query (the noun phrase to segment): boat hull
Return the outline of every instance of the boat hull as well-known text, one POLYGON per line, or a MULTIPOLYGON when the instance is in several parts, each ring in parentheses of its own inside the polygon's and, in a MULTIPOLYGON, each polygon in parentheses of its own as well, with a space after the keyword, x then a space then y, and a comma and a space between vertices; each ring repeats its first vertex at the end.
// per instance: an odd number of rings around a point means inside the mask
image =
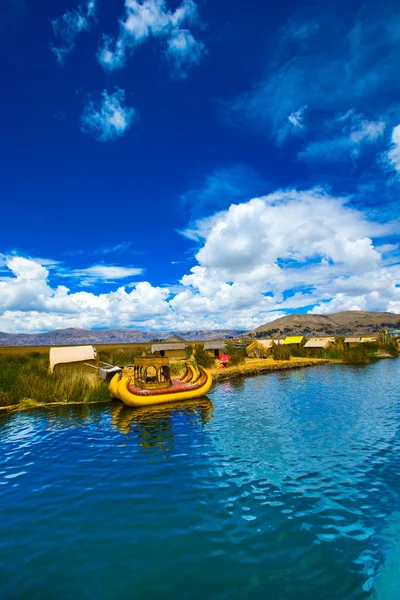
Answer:
POLYGON ((200 367, 199 379, 196 374, 197 381, 201 380, 198 386, 188 386, 189 389, 180 389, 177 391, 167 389, 164 393, 151 394, 151 392, 146 394, 134 392, 130 384, 131 378, 127 376, 121 376, 121 374, 116 374, 112 379, 109 385, 110 391, 113 397, 119 399, 127 405, 132 407, 145 406, 196 399, 207 394, 212 385, 212 376, 209 371, 200 367))

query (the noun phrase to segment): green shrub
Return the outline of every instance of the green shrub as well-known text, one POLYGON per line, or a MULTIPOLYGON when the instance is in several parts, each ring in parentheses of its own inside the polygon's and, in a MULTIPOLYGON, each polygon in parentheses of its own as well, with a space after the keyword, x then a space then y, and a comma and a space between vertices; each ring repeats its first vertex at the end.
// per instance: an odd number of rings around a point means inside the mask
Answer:
POLYGON ((394 357, 398 357, 399 353, 399 351, 395 342, 390 341, 382 344, 380 344, 380 349, 386 352, 392 356, 394 357))
POLYGON ((275 360, 290 360, 291 350, 289 346, 287 345, 274 345, 273 349, 272 350, 272 355, 274 359, 275 360))
POLYGON ((232 344, 227 344, 226 351, 230 358, 228 365, 231 366, 236 366, 244 363, 246 358, 246 349, 244 348, 237 348, 232 344))
POLYGON ((352 348, 346 348, 343 353, 343 361, 348 364, 352 364, 356 365, 363 364, 367 364, 372 359, 372 355, 365 346, 367 344, 363 344, 352 348))
POLYGON ((214 357, 210 356, 204 349, 203 345, 196 345, 194 355, 194 357, 198 365, 202 366, 205 368, 213 368, 215 365, 215 361, 214 357))
POLYGON ((305 348, 300 344, 298 345, 294 345, 290 347, 290 355, 294 357, 309 357, 310 353, 309 349, 305 348))

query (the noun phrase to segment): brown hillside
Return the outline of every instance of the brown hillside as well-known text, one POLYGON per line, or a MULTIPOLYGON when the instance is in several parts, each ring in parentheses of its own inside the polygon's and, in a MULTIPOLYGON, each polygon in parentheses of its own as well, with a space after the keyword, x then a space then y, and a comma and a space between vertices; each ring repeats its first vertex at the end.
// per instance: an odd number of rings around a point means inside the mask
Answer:
POLYGON ((359 311, 346 311, 337 313, 324 315, 304 314, 292 314, 275 320, 259 327, 248 333, 253 335, 257 335, 276 337, 282 334, 325 335, 345 335, 353 333, 379 333, 380 330, 386 328, 400 328, 400 315, 391 313, 386 313, 359 311))

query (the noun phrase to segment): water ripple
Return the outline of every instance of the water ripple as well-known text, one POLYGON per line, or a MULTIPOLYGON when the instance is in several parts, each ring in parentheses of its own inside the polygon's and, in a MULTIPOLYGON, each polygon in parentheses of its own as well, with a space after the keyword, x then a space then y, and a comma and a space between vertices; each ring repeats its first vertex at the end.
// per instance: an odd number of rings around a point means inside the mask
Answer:
POLYGON ((385 361, 360 369, 331 366, 225 382, 214 387, 207 399, 171 406, 131 410, 116 402, 108 407, 79 407, 0 416, 0 477, 2 509, 0 513, 0 598, 26 598, 134 598, 253 599, 278 598, 284 600, 354 599, 397 600, 399 593, 400 515, 398 509, 400 497, 400 399, 399 395, 400 361, 385 361))

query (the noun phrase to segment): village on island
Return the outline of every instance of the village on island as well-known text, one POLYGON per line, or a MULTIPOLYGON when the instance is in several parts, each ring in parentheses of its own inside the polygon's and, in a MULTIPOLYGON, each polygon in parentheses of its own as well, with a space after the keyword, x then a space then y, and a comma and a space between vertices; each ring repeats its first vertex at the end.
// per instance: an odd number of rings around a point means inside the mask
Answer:
POLYGON ((193 342, 176 335, 161 342, 138 344, 92 344, 27 348, 0 348, 3 366, 0 376, 0 408, 11 409, 41 405, 106 402, 116 398, 131 407, 182 401, 205 396, 215 382, 227 379, 332 363, 337 364, 362 365, 378 359, 397 357, 400 350, 400 329, 381 329, 376 335, 366 335, 309 337, 302 335, 290 335, 266 338, 261 334, 250 334, 236 338, 193 342))

